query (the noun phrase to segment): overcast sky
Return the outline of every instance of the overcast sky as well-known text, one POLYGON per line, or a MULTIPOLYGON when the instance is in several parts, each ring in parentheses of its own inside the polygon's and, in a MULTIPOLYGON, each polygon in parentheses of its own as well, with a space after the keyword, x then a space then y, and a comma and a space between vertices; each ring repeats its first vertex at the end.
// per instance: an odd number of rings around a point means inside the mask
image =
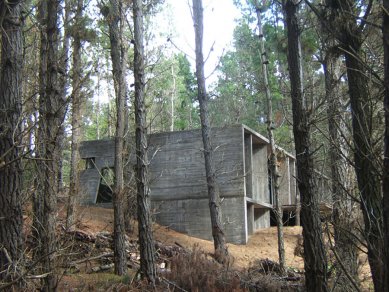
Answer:
MULTIPOLYGON (((239 12, 233 4, 233 0, 203 0, 204 12, 204 56, 206 58, 214 42, 214 50, 205 66, 206 77, 213 71, 224 48, 226 48, 231 44, 233 31, 235 26, 234 20, 239 17, 239 12)), ((193 23, 189 6, 191 6, 192 2, 191 0, 167 0, 166 4, 171 5, 173 15, 171 15, 174 27, 177 34, 173 39, 177 46, 194 59, 194 32, 193 23)))

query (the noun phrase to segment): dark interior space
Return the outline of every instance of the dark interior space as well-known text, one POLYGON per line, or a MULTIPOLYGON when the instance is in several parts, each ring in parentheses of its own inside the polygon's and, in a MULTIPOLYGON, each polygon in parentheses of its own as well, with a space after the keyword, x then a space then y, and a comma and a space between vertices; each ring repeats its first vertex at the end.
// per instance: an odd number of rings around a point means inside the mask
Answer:
POLYGON ((107 203, 112 202, 112 190, 114 182, 114 170, 111 168, 104 168, 101 173, 101 177, 96 203, 107 203))
MULTIPOLYGON (((295 226, 296 224, 296 216, 295 211, 283 211, 283 225, 286 226, 295 226)), ((271 226, 276 226, 276 221, 274 212, 273 210, 270 212, 271 214, 270 222, 271 226)))

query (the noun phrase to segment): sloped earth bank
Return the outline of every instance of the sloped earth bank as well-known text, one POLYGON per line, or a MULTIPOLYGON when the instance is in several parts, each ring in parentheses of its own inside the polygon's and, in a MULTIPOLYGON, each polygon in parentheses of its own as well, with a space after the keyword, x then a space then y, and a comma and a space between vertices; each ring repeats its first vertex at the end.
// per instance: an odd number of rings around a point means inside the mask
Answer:
MULTIPOLYGON (((275 227, 261 229, 250 237, 247 245, 240 245, 228 244, 228 249, 235 260, 234 265, 239 268, 245 268, 249 267, 250 263, 257 259, 269 259, 274 261, 278 261, 277 237, 277 231, 275 227)), ((113 209, 95 207, 79 208, 80 228, 85 232, 93 234, 104 231, 113 232, 113 209)), ((154 229, 154 235, 155 239, 166 245, 174 245, 177 243, 188 249, 192 249, 193 245, 197 245, 206 252, 213 253, 213 242, 200 239, 176 232, 169 228, 155 224, 154 229)), ((299 252, 297 248, 299 239, 301 244, 301 227, 284 227, 285 239, 285 249, 287 266, 302 270, 303 268, 303 260, 301 256, 294 254, 299 252)), ((137 233, 137 228, 134 228, 135 232, 129 236, 133 239, 136 239, 137 233)))
MULTIPOLYGON (((68 248, 70 256, 64 261, 67 272, 62 276, 59 286, 60 291, 105 291, 110 283, 122 282, 127 284, 132 282, 136 275, 137 266, 139 262, 136 239, 137 235, 137 225, 132 228, 136 231, 129 235, 127 248, 129 252, 130 263, 130 275, 123 279, 113 275, 112 270, 112 259, 106 259, 112 255, 111 243, 112 245, 113 213, 112 209, 96 207, 80 207, 78 211, 78 219, 77 227, 73 234, 71 243, 68 236, 62 240, 62 245, 68 248), (111 269, 98 273, 92 271, 105 266, 111 269), (82 262, 85 258, 90 260, 82 262), (101 258, 93 259, 102 255, 101 258)), ((277 238, 277 231, 275 227, 263 229, 252 235, 246 245, 239 245, 229 244, 228 249, 233 258, 232 267, 238 271, 247 270, 255 261, 264 260, 261 265, 272 264, 278 260, 277 238)), ((213 242, 191 237, 174 231, 168 228, 154 224, 154 237, 160 249, 158 265, 162 273, 167 267, 167 263, 163 258, 168 258, 171 253, 193 250, 194 246, 209 254, 213 254, 213 242)), ((284 227, 286 263, 294 273, 291 277, 301 278, 303 270, 303 259, 301 255, 302 245, 301 227, 284 227)), ((362 277, 369 277, 368 266, 364 264, 362 277)), ((113 291, 128 291, 128 286, 116 287, 113 291)), ((170 291, 181 291, 174 287, 170 291)), ((60 213, 60 218, 64 215, 63 209, 60 213)), ((367 281, 366 290, 371 282, 367 281)), ((143 287, 137 290, 145 290, 143 287)))

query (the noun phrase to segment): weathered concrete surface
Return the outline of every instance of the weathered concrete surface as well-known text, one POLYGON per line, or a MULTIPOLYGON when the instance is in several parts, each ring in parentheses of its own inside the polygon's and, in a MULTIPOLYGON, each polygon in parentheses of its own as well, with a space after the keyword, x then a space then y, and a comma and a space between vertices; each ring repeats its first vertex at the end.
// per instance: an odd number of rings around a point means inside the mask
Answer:
MULTIPOLYGON (((153 158, 150 163, 151 185, 151 191, 150 195, 153 207, 156 213, 157 222, 169 226, 173 229, 201 238, 212 239, 206 180, 205 173, 201 132, 197 130, 154 134, 150 136, 150 153, 153 158)), ((237 243, 245 243, 247 239, 245 225, 244 179, 242 131, 241 127, 224 129, 211 129, 211 136, 212 145, 215 150, 214 155, 214 163, 216 171, 223 216, 223 222, 227 241, 237 243)))
POLYGON ((86 205, 94 204, 96 203, 99 186, 101 178, 100 175, 99 171, 96 168, 92 169, 86 169, 80 172, 80 187, 81 185, 80 200, 81 204, 86 205))
MULTIPOLYGON (((191 131, 169 132, 149 135, 149 151, 150 195, 153 212, 158 223, 168 226, 175 230, 201 238, 212 239, 208 200, 203 153, 203 148, 200 129, 191 131)), ((232 243, 243 244, 247 242, 248 236, 258 229, 270 226, 270 210, 272 206, 268 172, 268 140, 264 137, 244 126, 212 129, 211 134, 212 145, 215 151, 214 160, 223 216, 222 220, 227 241, 232 243)), ((80 150, 82 158, 93 162, 99 171, 106 167, 113 167, 114 144, 112 140, 88 141, 83 143, 80 150)), ((294 178, 294 159, 289 153, 283 167, 281 191, 282 201, 290 205, 296 202, 296 194, 294 178)), ((87 187, 87 203, 95 203, 99 180, 94 172, 88 169, 85 173, 83 182, 87 187)), ((128 171, 133 170, 130 162, 128 171)))

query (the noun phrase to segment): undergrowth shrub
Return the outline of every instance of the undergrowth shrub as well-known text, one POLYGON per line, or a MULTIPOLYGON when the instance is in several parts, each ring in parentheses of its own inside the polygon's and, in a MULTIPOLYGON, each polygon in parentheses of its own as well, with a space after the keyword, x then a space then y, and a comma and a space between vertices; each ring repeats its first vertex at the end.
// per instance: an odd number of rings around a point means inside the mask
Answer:
POLYGON ((188 291, 246 291, 240 285, 240 278, 236 271, 230 270, 230 265, 221 265, 203 251, 195 244, 191 253, 181 253, 173 257, 171 261, 171 271, 167 276, 168 279, 176 285, 181 288, 188 291))
POLYGON ((268 259, 258 259, 251 263, 249 267, 246 272, 241 274, 241 281, 244 287, 251 291, 271 292, 286 291, 304 291, 303 286, 303 278, 298 274, 294 272, 290 269, 288 269, 285 275, 281 273, 281 270, 279 264, 275 262, 268 259))

